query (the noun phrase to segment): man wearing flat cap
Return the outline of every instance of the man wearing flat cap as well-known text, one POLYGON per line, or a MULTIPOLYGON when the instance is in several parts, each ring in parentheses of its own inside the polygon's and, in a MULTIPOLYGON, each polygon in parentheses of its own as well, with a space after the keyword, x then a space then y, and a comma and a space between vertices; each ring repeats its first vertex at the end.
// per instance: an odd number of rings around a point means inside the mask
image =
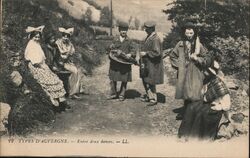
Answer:
POLYGON ((141 59, 139 60, 141 61, 140 66, 141 66, 140 71, 140 76, 142 79, 143 84, 146 92, 146 94, 142 96, 141 100, 147 102, 149 102, 148 106, 152 106, 157 104, 157 102, 156 85, 161 84, 163 84, 164 80, 163 62, 162 57, 162 47, 161 42, 159 37, 155 31, 155 27, 156 23, 153 21, 148 21, 144 23, 145 30, 147 34, 147 36, 142 46, 140 54, 141 59))
POLYGON ((128 25, 128 24, 124 22, 120 22, 118 28, 119 26, 119 31, 120 35, 114 38, 111 45, 110 44, 109 53, 110 61, 109 74, 111 90, 110 94, 108 98, 109 99, 115 99, 119 98, 120 102, 125 100, 125 93, 127 86, 127 82, 131 82, 132 80, 131 65, 133 63, 129 62, 134 59, 136 55, 136 51, 135 46, 131 40, 127 37, 128 25), (117 82, 121 82, 121 86, 119 90, 117 90, 117 82))

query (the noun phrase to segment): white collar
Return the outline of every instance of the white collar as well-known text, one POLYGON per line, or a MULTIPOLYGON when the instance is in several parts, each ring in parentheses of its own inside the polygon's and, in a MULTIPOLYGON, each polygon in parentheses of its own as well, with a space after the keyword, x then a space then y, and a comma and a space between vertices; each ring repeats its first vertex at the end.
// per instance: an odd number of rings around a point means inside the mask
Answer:
POLYGON ((124 41, 126 37, 119 36, 120 42, 123 42, 124 41))

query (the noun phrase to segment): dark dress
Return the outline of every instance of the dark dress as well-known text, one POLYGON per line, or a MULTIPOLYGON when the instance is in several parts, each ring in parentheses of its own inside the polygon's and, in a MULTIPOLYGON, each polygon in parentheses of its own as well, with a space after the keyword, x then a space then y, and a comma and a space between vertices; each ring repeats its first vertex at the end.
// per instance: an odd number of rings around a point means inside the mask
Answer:
MULTIPOLYGON (((110 58, 109 76, 110 80, 113 81, 131 82, 132 80, 131 65, 127 64, 123 64, 116 61, 110 58)), ((111 50, 120 50, 125 54, 131 54, 134 59, 136 55, 136 51, 135 46, 132 41, 128 38, 125 38, 123 42, 120 41, 119 36, 113 40, 112 45, 110 49, 111 50)))
POLYGON ((208 88, 204 95, 206 98, 207 102, 202 101, 204 100, 196 101, 185 101, 186 106, 186 110, 183 121, 182 122, 179 129, 179 134, 178 132, 179 137, 185 136, 186 137, 194 137, 202 139, 216 139, 218 128, 223 113, 222 109, 221 111, 216 111, 212 109, 211 108, 213 101, 214 101, 218 98, 222 97, 227 94, 229 94, 229 92, 225 84, 219 77, 212 75, 208 76, 205 77, 204 84, 208 83, 208 88))
POLYGON ((222 113, 211 109, 211 103, 204 103, 203 100, 202 89, 205 78, 203 71, 210 67, 212 63, 213 59, 212 55, 206 51, 206 49, 201 45, 200 52, 198 56, 199 60, 197 61, 190 60, 189 55, 192 53, 187 49, 186 42, 180 41, 176 46, 173 51, 170 55, 170 58, 172 62, 172 66, 178 70, 178 77, 176 85, 176 92, 175 99, 183 99, 184 101, 185 112, 184 113, 183 119, 179 128, 178 135, 180 137, 187 137, 202 138, 200 139, 207 138, 214 139, 216 135, 218 126, 222 115, 222 113))
POLYGON ((203 101, 192 101, 194 102, 188 101, 184 101, 187 106, 184 117, 182 121, 178 132, 178 136, 180 137, 184 137, 206 139, 215 139, 217 134, 219 123, 221 119, 223 111, 216 111, 211 109, 211 103, 203 103, 203 101))

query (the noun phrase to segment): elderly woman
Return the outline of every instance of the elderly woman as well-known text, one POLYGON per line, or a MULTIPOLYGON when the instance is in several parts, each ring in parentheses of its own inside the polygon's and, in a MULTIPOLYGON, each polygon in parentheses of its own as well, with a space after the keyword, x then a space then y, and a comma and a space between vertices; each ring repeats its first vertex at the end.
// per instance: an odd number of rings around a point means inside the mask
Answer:
POLYGON ((62 37, 55 42, 58 50, 59 52, 59 59, 58 64, 61 68, 70 72, 72 74, 69 76, 68 83, 68 87, 69 91, 68 93, 70 98, 78 99, 81 98, 77 95, 80 93, 81 93, 81 85, 80 81, 81 77, 79 69, 76 67, 72 60, 72 56, 75 52, 75 49, 73 45, 70 40, 70 38, 72 35, 74 31, 74 28, 65 29, 65 28, 60 27, 59 30, 62 34, 62 37))
POLYGON ((24 55, 26 60, 27 62, 28 60, 28 67, 30 72, 33 76, 36 81, 40 84, 42 88, 47 94, 50 98, 52 103, 57 107, 62 107, 67 109, 71 107, 66 103, 65 94, 66 93, 64 89, 62 81, 58 78, 56 74, 53 73, 45 63, 45 57, 43 49, 41 48, 40 41, 44 27, 45 26, 41 26, 36 28, 32 27, 28 27, 26 30, 27 33, 29 33, 29 39, 30 39, 26 47, 24 55))

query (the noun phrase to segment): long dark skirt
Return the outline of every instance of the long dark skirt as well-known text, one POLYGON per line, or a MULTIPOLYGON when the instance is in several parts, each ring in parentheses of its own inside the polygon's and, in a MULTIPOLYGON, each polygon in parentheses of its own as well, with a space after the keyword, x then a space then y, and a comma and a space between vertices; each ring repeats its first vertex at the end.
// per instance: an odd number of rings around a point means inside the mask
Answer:
POLYGON ((192 101, 194 102, 188 101, 183 102, 186 106, 186 110, 184 114, 184 117, 182 121, 178 132, 178 136, 181 137, 190 137, 202 139, 215 139, 217 134, 219 123, 222 116, 222 112, 220 111, 215 111, 211 109, 211 105, 207 103, 208 104, 203 104, 203 101, 192 101))

